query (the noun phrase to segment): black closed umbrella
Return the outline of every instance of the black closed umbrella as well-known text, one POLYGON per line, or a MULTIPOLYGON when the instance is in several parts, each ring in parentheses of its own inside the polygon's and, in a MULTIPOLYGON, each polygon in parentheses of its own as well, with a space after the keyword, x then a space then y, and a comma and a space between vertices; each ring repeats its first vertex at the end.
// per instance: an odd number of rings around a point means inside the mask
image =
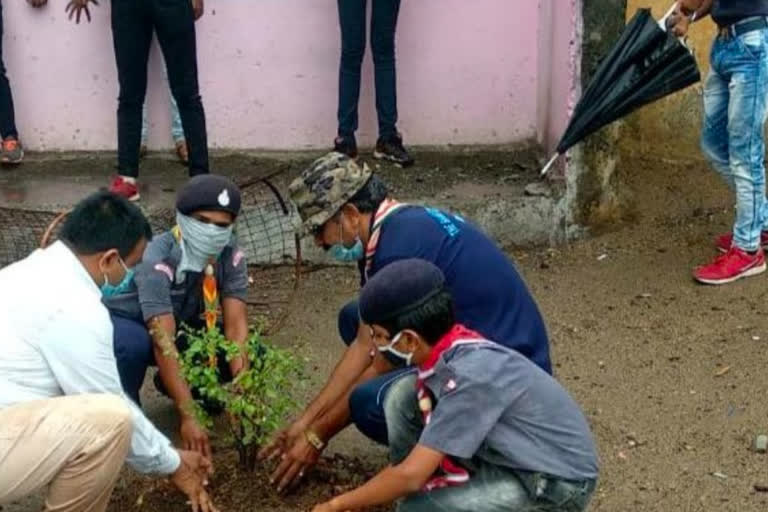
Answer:
POLYGON ((663 28, 667 18, 674 8, 659 23, 652 17, 649 9, 640 9, 628 24, 610 53, 604 58, 574 111, 568 126, 557 147, 557 152, 541 172, 543 176, 560 155, 595 131, 643 106, 698 82, 701 78, 695 58, 683 43, 663 28))

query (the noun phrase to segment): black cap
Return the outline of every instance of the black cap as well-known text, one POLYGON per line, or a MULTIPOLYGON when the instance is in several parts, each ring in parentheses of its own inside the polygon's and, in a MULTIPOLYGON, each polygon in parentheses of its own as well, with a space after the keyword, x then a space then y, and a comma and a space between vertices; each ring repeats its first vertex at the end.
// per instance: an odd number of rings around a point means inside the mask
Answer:
POLYGON ((421 306, 435 296, 445 288, 445 279, 441 270, 433 264, 427 261, 415 258, 396 261, 386 266, 372 277, 366 284, 361 292, 359 303, 359 312, 362 321, 369 325, 385 322, 421 306))
POLYGON ((235 218, 239 214, 241 205, 241 197, 239 189, 233 182, 224 176, 209 174, 194 176, 177 192, 176 210, 185 215, 190 215, 193 211, 206 210, 230 212, 235 218))

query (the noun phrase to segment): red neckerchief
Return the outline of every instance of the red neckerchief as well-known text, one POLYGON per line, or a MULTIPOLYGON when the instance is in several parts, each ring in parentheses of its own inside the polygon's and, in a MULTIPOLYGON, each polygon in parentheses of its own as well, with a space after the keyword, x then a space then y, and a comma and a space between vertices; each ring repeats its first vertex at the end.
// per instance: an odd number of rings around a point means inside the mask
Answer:
MULTIPOLYGON (((416 385, 419 407, 422 412, 425 425, 429 424, 433 407, 433 397, 426 385, 425 380, 434 374, 436 364, 444 353, 459 345, 483 342, 487 340, 478 333, 460 324, 456 324, 446 335, 441 338, 433 348, 427 360, 419 366, 419 371, 416 385)), ((470 476, 468 471, 446 456, 440 463, 440 472, 428 481, 423 488, 424 492, 447 487, 461 485, 468 481, 470 476)), ((450 381, 447 385, 456 386, 456 382, 450 381)))
POLYGON ((366 246, 365 261, 365 277, 368 278, 368 274, 372 266, 374 257, 378 246, 380 235, 380 229, 385 220, 392 214, 398 210, 408 205, 397 201, 393 199, 384 199, 374 215, 369 240, 366 246))

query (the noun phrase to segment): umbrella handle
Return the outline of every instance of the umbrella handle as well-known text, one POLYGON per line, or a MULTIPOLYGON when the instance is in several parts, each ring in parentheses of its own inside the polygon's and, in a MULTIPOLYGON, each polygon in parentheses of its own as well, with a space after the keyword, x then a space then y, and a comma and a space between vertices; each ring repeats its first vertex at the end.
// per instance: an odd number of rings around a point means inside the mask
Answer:
POLYGON ((540 176, 545 176, 549 171, 556 161, 561 155, 560 153, 555 153, 542 170, 540 176))
POLYGON ((662 30, 667 31, 666 22, 669 17, 674 13, 678 6, 678 1, 675 1, 667 12, 658 22, 659 25, 662 30))

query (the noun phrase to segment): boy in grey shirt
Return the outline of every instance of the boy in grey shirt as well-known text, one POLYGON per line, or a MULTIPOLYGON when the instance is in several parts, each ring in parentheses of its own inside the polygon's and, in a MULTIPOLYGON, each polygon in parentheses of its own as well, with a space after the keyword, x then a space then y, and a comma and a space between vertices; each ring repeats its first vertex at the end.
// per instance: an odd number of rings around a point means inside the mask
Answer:
POLYGON ((519 510, 584 511, 596 486, 598 459, 589 426, 579 407, 557 381, 519 353, 483 338, 480 334, 455 323, 452 300, 441 271, 428 261, 413 259, 391 263, 370 280, 360 295, 360 320, 371 328, 376 349, 418 366, 418 371, 396 383, 384 401, 392 465, 361 487, 315 507, 314 512, 357 510, 402 499, 399 511, 442 510, 476 512, 507 512, 519 510))

